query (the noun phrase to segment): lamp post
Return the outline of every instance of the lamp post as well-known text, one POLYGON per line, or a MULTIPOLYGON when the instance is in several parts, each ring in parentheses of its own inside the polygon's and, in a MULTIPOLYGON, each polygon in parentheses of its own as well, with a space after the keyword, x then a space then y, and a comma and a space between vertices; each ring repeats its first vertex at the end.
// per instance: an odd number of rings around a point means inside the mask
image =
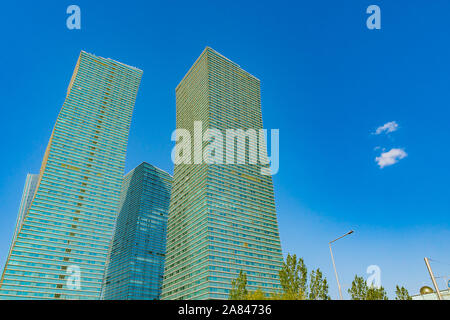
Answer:
POLYGON ((436 292, 436 293, 438 300, 442 300, 442 297, 439 288, 437 284, 432 270, 429 261, 430 259, 426 257, 424 259, 429 273, 433 284, 435 288, 436 292))
POLYGON ((333 254, 331 244, 336 241, 344 237, 353 233, 354 231, 352 230, 350 231, 338 238, 329 242, 329 245, 331 257, 335 274, 337 282, 339 292, 340 300, 343 300, 341 288, 336 268, 333 254))

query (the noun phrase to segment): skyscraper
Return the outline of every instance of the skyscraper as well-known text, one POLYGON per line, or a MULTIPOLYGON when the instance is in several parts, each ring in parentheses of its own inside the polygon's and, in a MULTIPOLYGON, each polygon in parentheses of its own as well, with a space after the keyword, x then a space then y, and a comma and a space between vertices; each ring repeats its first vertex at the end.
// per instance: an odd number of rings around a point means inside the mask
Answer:
MULTIPOLYGON (((204 162, 193 164, 176 164, 169 211, 167 249, 162 295, 162 299, 227 299, 232 280, 236 278, 240 270, 246 272, 248 279, 248 289, 253 290, 260 288, 268 293, 279 290, 278 272, 282 263, 282 256, 274 200, 273 186, 271 175, 261 175, 262 164, 250 164, 247 160, 246 164, 208 164, 204 162)), ((231 61, 210 48, 206 48, 176 88, 176 129, 185 129, 194 135, 195 121, 201 122, 203 129, 217 129, 224 133, 227 129, 258 130, 262 129, 262 119, 260 97, 260 81, 231 61)), ((198 146, 194 138, 190 143, 194 151, 198 146)))
POLYGON ((107 300, 154 300, 160 298, 163 275, 166 244, 166 232, 172 177, 166 172, 147 163, 143 162, 124 177, 120 199, 119 212, 107 266, 107 270, 103 292, 103 298, 107 300))
POLYGON ((23 218, 31 203, 33 199, 36 189, 39 178, 39 174, 27 174, 24 188, 18 213, 16 222, 16 226, 13 237, 12 244, 17 237, 18 230, 19 230, 22 224, 23 218))
POLYGON ((100 57, 81 51, 62 107, 55 124, 44 156, 34 197, 25 215, 7 260, 0 282, 0 299, 99 299, 108 250, 114 226, 123 176, 125 157, 132 112, 142 73, 139 69, 112 60, 100 57))

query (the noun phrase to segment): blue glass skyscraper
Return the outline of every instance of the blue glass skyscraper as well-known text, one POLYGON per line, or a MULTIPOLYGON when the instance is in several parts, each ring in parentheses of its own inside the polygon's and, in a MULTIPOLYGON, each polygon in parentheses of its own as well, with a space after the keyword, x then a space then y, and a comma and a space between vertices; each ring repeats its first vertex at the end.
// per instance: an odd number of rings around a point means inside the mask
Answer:
POLYGON ((103 292, 103 300, 150 300, 159 299, 163 278, 166 243, 166 231, 172 179, 169 174, 147 163, 143 162, 125 176, 122 187, 118 218, 110 251, 103 292))

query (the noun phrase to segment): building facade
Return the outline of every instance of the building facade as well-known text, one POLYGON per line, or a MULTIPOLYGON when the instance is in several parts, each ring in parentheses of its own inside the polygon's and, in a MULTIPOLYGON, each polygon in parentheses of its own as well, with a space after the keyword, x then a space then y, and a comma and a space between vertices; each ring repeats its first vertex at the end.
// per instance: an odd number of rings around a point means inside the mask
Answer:
MULTIPOLYGON (((282 263, 282 257, 274 199, 272 176, 261 174, 262 164, 225 164, 194 161, 190 164, 183 163, 175 164, 168 223, 167 251, 162 295, 162 299, 227 299, 232 280, 236 278, 240 270, 246 272, 248 280, 248 289, 253 290, 260 288, 266 292, 274 292, 280 289, 278 274, 282 263)), ((228 129, 263 129, 260 96, 260 81, 231 61, 210 48, 206 48, 176 88, 176 129, 185 129, 192 134, 195 127, 195 122, 201 122, 203 130, 214 129, 224 132, 228 129)), ((199 145, 204 148, 207 142, 198 142, 191 139, 191 148, 194 154, 199 145)), ((246 150, 238 150, 236 154, 246 150)))
POLYGON ((123 175, 127 143, 133 108, 143 71, 113 60, 100 57, 81 51, 69 85, 66 97, 53 129, 43 160, 34 197, 26 212, 6 263, 0 282, 0 299, 99 299, 103 280, 106 260, 116 218, 123 175))
POLYGON ((160 298, 164 268, 166 244, 166 233, 172 178, 169 174, 147 163, 143 162, 124 177, 120 201, 118 217, 109 256, 103 292, 103 300, 156 300, 160 298))
POLYGON ((12 244, 17 237, 18 230, 19 230, 22 224, 24 216, 32 202, 36 189, 39 178, 39 174, 27 174, 25 185, 23 191, 19 209, 16 222, 16 226, 13 237, 12 244))

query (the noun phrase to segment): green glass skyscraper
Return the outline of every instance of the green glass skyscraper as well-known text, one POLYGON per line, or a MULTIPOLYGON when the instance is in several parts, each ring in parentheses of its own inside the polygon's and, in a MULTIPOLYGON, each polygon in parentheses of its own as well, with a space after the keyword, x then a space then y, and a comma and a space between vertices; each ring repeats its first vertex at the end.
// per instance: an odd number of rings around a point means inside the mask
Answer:
POLYGON ((166 172, 147 163, 143 162, 124 177, 120 201, 118 216, 108 262, 103 294, 104 300, 156 300, 160 298, 163 276, 166 245, 166 232, 172 177, 166 172))
POLYGON ((115 223, 123 175, 128 136, 134 104, 142 74, 141 70, 109 59, 101 58, 83 51, 80 55, 67 91, 67 95, 52 132, 44 157, 34 198, 24 216, 6 263, 0 283, 0 299, 99 299, 109 245, 115 223))
MULTIPOLYGON (((176 164, 169 211, 167 249, 162 295, 162 299, 227 299, 232 280, 236 278, 241 269, 247 274, 249 291, 259 288, 266 292, 274 292, 280 290, 278 275, 282 262, 282 257, 274 199, 272 176, 261 174, 262 164, 209 164, 203 162, 195 164, 195 159, 193 164, 176 164)), ((262 119, 260 97, 260 81, 231 61, 210 48, 206 48, 176 88, 176 129, 185 129, 194 135, 195 121, 201 122, 203 129, 217 129, 224 133, 227 129, 258 130, 262 129, 262 119)), ((192 139, 192 151, 199 146, 192 139)))

